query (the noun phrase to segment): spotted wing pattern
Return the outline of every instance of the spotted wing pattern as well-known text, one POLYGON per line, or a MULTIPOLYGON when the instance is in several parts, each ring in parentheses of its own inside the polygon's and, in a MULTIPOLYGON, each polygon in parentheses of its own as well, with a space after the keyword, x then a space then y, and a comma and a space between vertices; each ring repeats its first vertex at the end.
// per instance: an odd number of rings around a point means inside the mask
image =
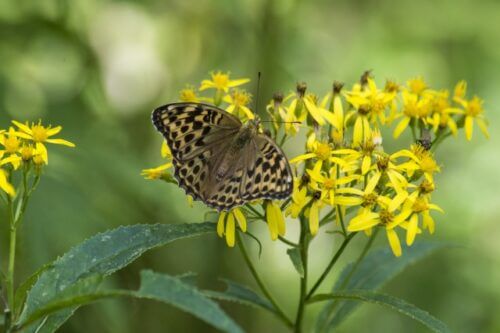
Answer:
POLYGON ((195 199, 204 200, 203 191, 203 186, 209 180, 213 163, 216 159, 228 145, 241 126, 240 120, 228 113, 212 106, 198 103, 175 103, 162 106, 154 110, 152 116, 153 123, 157 130, 163 134, 172 153, 176 179, 182 188, 195 199))
POLYGON ((221 210, 227 210, 253 200, 260 199, 284 199, 291 195, 293 186, 291 169, 285 156, 279 147, 270 138, 263 134, 256 134, 238 154, 234 161, 231 168, 222 180, 215 181, 215 173, 223 159, 226 151, 241 128, 242 124, 237 118, 221 109, 209 105, 197 103, 174 103, 157 108, 152 115, 154 125, 164 136, 172 152, 176 178, 180 186, 195 199, 201 200, 211 207, 221 210))

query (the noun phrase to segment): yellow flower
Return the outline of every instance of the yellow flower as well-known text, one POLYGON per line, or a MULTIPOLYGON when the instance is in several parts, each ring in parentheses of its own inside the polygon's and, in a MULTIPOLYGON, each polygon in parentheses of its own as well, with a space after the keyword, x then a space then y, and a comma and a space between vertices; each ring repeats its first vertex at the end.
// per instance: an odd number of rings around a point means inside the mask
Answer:
POLYGON ((229 113, 233 113, 240 117, 240 111, 249 119, 254 119, 255 117, 253 113, 247 106, 251 100, 251 94, 248 93, 242 90, 236 90, 238 89, 232 91, 232 93, 227 95, 222 100, 230 105, 226 109, 229 113))
POLYGON ((219 213, 219 218, 217 224, 217 234, 221 237, 225 236, 227 245, 230 247, 234 247, 235 243, 235 221, 237 221, 240 229, 244 232, 246 232, 247 226, 246 218, 239 208, 235 208, 228 212, 223 211, 219 213))
POLYGON ((404 90, 402 94, 403 100, 403 118, 398 124, 395 129, 393 134, 394 138, 398 138, 403 131, 407 128, 411 120, 419 121, 420 119, 425 120, 430 113, 429 97, 425 96, 420 98, 417 94, 405 91, 404 90))
POLYGON ((309 209, 308 220, 309 218, 309 225, 310 231, 312 236, 316 235, 319 229, 319 218, 320 210, 323 205, 321 200, 318 199, 316 200, 317 199, 313 200, 311 205, 309 209))
POLYGON ((272 240, 276 240, 278 236, 284 236, 286 231, 285 221, 280 206, 276 202, 270 201, 266 201, 266 218, 270 234, 272 240))
POLYGON ((360 112, 359 109, 368 110, 369 119, 376 124, 379 120, 381 124, 386 124, 386 118, 385 111, 395 98, 396 95, 392 93, 387 93, 383 90, 378 89, 375 82, 372 78, 368 78, 366 88, 358 91, 346 92, 347 101, 353 105, 356 110, 357 108, 359 116, 364 116, 363 112, 360 112))
POLYGON ((446 90, 442 91, 429 91, 430 99, 430 110, 431 114, 427 117, 427 122, 433 126, 434 133, 442 129, 448 127, 453 135, 456 135, 457 131, 457 126, 451 114, 455 113, 459 113, 462 111, 456 108, 452 108, 449 101, 449 92, 446 90))
POLYGON ((427 85, 421 76, 407 81, 408 90, 412 93, 417 95, 421 95, 427 89, 427 85))
POLYGON ((7 133, 8 134, 0 133, 0 143, 5 148, 0 150, 0 159, 6 154, 8 154, 10 158, 9 161, 16 170, 19 167, 21 159, 19 153, 22 143, 19 139, 19 133, 15 131, 14 127, 10 127, 7 133))
POLYGON ((470 100, 460 100, 459 102, 464 109, 465 121, 465 132, 467 140, 471 140, 473 132, 473 124, 474 120, 475 120, 480 129, 487 139, 489 135, 487 127, 487 123, 484 117, 483 100, 476 96, 475 96, 470 100))
POLYGON ((435 224, 433 219, 430 214, 430 210, 435 210, 444 213, 444 211, 438 206, 434 204, 428 202, 428 199, 424 197, 419 197, 419 192, 417 191, 411 194, 408 198, 403 207, 402 211, 408 214, 408 212, 411 216, 408 223, 405 227, 407 232, 406 238, 406 242, 408 246, 412 245, 414 241, 416 234, 419 233, 419 229, 418 224, 419 220, 419 216, 422 216, 422 220, 423 228, 428 230, 430 234, 434 233, 435 228, 435 224))
POLYGON ((211 80, 203 80, 199 90, 201 91, 212 88, 218 90, 223 91, 227 93, 230 88, 242 85, 250 81, 250 79, 246 78, 234 80, 230 80, 229 73, 224 74, 220 71, 211 73, 211 80))
POLYGON ((14 187, 9 183, 7 173, 6 171, 0 168, 0 189, 1 189, 9 195, 9 196, 14 197, 16 192, 15 191, 14 187))
POLYGON ((344 119, 344 110, 341 97, 341 91, 343 87, 343 83, 337 82, 337 81, 333 83, 333 92, 326 95, 320 104, 321 108, 325 109, 328 102, 331 97, 330 105, 328 109, 331 113, 331 124, 335 127, 336 131, 337 137, 335 141, 343 141, 344 131, 345 126, 344 119))
POLYGON ((306 94, 307 87, 306 83, 297 83, 296 93, 289 94, 286 99, 291 100, 290 104, 288 108, 288 112, 292 114, 295 118, 302 122, 307 116, 308 113, 316 123, 320 126, 326 125, 325 118, 330 124, 334 125, 335 121, 336 121, 334 115, 330 112, 317 105, 317 96, 310 94, 306 94))
POLYGON ((191 86, 187 86, 186 88, 180 91, 179 98, 182 102, 193 102, 197 103, 201 101, 200 100, 197 95, 193 87, 191 86))
POLYGON ((377 204, 380 206, 380 210, 375 212, 369 208, 361 208, 357 216, 353 217, 349 223, 348 231, 353 232, 370 229, 378 225, 385 227, 386 235, 391 248, 395 256, 399 257, 402 253, 400 241, 395 230, 394 229, 402 223, 406 221, 411 214, 411 212, 404 210, 399 213, 395 213, 399 206, 391 205, 391 199, 386 197, 380 197, 377 204))
POLYGON ((150 180, 154 180, 162 178, 166 173, 165 170, 166 170, 172 167, 172 163, 171 162, 167 163, 166 163, 154 168, 144 169, 142 170, 141 175, 146 179, 150 180))
POLYGON ((38 124, 32 123, 30 127, 28 124, 23 124, 17 121, 12 121, 20 130, 17 135, 18 136, 25 139, 34 141, 37 149, 40 153, 41 157, 46 165, 48 162, 48 155, 47 150, 44 143, 49 143, 63 145, 70 147, 75 147, 75 145, 67 140, 61 139, 49 138, 57 134, 62 130, 62 126, 58 126, 53 128, 50 127, 52 126, 44 127, 39 120, 38 124))
POLYGON ((306 160, 313 159, 317 159, 316 165, 320 165, 318 167, 320 170, 324 162, 333 162, 342 165, 346 163, 340 158, 336 157, 332 155, 333 151, 332 147, 328 143, 317 141, 314 132, 309 136, 307 144, 308 148, 311 152, 297 156, 289 161, 292 163, 297 163, 302 162, 306 160))
POLYGON ((347 176, 341 177, 337 177, 337 167, 332 167, 327 175, 323 175, 320 168, 316 165, 314 169, 310 170, 311 169, 306 170, 309 175, 311 179, 311 187, 316 191, 321 192, 321 199, 323 200, 332 206, 336 204, 343 205, 349 205, 351 201, 347 200, 343 197, 336 194, 337 190, 341 185, 345 185, 353 181, 360 179, 360 176, 356 175, 347 176))
POLYGON ((308 204, 311 199, 308 195, 307 186, 299 184, 301 180, 295 179, 294 184, 292 195, 292 199, 291 204, 287 207, 286 214, 287 216, 291 216, 293 218, 297 218, 304 207, 308 204))
POLYGON ((275 93, 270 103, 266 107, 266 111, 270 114, 273 121, 273 125, 276 130, 278 130, 280 124, 277 120, 277 117, 279 117, 283 120, 285 129, 285 133, 292 136, 296 135, 299 131, 299 126, 298 122, 302 122, 304 119, 299 120, 295 114, 288 108, 283 105, 283 95, 280 93, 275 93))

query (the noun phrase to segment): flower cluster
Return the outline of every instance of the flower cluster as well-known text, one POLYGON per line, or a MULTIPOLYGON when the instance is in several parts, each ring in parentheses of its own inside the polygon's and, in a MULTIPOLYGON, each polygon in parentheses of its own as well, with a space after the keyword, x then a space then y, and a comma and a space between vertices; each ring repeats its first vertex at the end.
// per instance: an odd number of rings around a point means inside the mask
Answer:
MULTIPOLYGON (((272 122, 269 134, 279 145, 284 146, 288 139, 302 132, 307 137, 304 152, 290 160, 295 173, 293 196, 283 202, 261 200, 220 214, 217 225, 218 235, 225 236, 228 246, 234 246, 237 226, 245 233, 248 221, 260 220, 267 222, 272 239, 290 242, 285 237, 285 216, 296 219, 307 226, 311 236, 316 235, 321 227, 329 225, 346 238, 348 234, 362 231, 369 236, 374 230, 384 230, 393 253, 399 257, 402 252, 400 237, 404 237, 406 244, 411 245, 417 235, 427 231, 432 234, 436 228, 431 212, 443 210, 431 201, 431 196, 436 187, 435 176, 441 170, 433 152, 446 137, 457 136, 459 129, 464 129, 467 140, 472 138, 474 122, 488 138, 487 123, 484 117, 483 101, 476 96, 470 99, 466 97, 466 82, 457 83, 452 95, 448 90, 433 90, 420 78, 415 78, 402 85, 388 80, 383 87, 378 86, 370 72, 365 72, 349 90, 341 82, 334 82, 331 91, 322 98, 307 91, 306 83, 298 83, 295 91, 288 94, 276 93, 266 107, 267 115, 272 122), (407 130, 411 132, 413 143, 404 142, 400 150, 393 152, 384 150, 383 128, 391 128, 394 140, 407 130)), ((212 74, 210 80, 203 80, 197 92, 192 86, 185 89, 180 94, 181 101, 206 102, 222 107, 246 121, 255 117, 248 106, 251 96, 242 89, 234 88, 250 81, 246 79, 231 80, 228 74, 217 72, 212 74), (213 90, 211 97, 202 97, 201 93, 207 90, 213 90)), ((169 151, 164 144, 161 153, 168 161, 159 167, 142 171, 146 178, 173 181, 168 169, 172 166, 169 151)))
POLYGON ((24 124, 17 121, 12 121, 13 125, 6 130, 0 130, 0 189, 4 192, 11 198, 16 197, 16 190, 12 183, 13 173, 18 170, 22 170, 24 181, 32 167, 38 180, 42 166, 48 164, 48 152, 45 144, 49 143, 63 145, 71 147, 76 146, 68 141, 61 139, 51 138, 62 130, 62 126, 52 127, 46 127, 42 125, 40 121, 38 123, 24 124))

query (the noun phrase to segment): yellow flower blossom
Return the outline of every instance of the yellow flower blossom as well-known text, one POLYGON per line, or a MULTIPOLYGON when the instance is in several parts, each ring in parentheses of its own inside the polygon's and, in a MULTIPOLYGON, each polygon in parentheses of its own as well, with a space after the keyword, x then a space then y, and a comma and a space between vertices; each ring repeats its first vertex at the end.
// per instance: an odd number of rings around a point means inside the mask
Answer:
POLYGON ((230 105, 225 109, 230 113, 232 113, 238 116, 242 113, 246 118, 250 119, 254 119, 255 117, 253 113, 247 106, 251 100, 251 94, 241 90, 235 90, 231 91, 231 94, 226 95, 222 100, 230 105))
POLYGON ((290 160, 290 163, 299 163, 311 159, 315 159, 317 160, 316 164, 319 169, 325 162, 331 162, 336 163, 342 165, 346 163, 340 158, 333 156, 333 149, 328 143, 324 142, 317 141, 314 132, 309 136, 308 143, 308 148, 311 152, 300 155, 290 160))
POLYGON ((408 80, 407 84, 409 92, 413 94, 419 95, 423 94, 426 90, 427 89, 427 85, 421 76, 416 78, 408 80))
POLYGON ((403 117, 397 125, 395 129, 393 134, 394 138, 398 138, 401 134, 408 126, 412 120, 417 121, 421 120, 426 120, 426 118, 430 113, 430 101, 428 97, 420 97, 417 94, 405 91, 402 92, 403 102, 403 111, 402 115, 403 117))
POLYGON ((317 96, 310 94, 306 94, 307 85, 304 83, 298 83, 297 86, 296 93, 293 93, 287 97, 287 100, 291 100, 288 108, 288 112, 294 116, 289 116, 297 119, 302 122, 307 116, 309 114, 314 121, 320 126, 326 125, 325 118, 330 124, 334 125, 335 119, 334 115, 330 112, 317 105, 317 96))
POLYGON ((476 96, 475 96, 470 100, 460 100, 459 102, 464 109, 463 113, 465 116, 465 125, 464 125, 466 137, 469 142, 472 138, 473 130, 473 125, 474 121, 475 121, 486 138, 489 138, 489 135, 487 127, 488 126, 483 114, 484 113, 483 104, 483 100, 476 96))
POLYGON ((17 133, 13 127, 10 127, 7 133, 0 134, 0 144, 5 148, 0 150, 0 158, 6 155, 10 157, 9 161, 16 170, 19 167, 21 159, 19 153, 22 143, 17 133))
POLYGON ((246 218, 239 208, 235 208, 228 212, 220 212, 217 224, 217 234, 221 237, 225 236, 227 245, 230 247, 234 247, 235 243, 235 221, 237 222, 240 229, 244 232, 246 232, 247 226, 246 218))
POLYGON ((314 169, 310 170, 311 169, 306 170, 310 176, 311 180, 311 187, 316 191, 321 192, 321 199, 323 200, 332 206, 336 204, 343 205, 348 205, 352 202, 344 199, 345 198, 336 194, 337 190, 340 186, 345 185, 359 179, 361 177, 357 175, 353 175, 341 177, 337 177, 337 167, 331 167, 327 175, 323 175, 320 168, 316 165, 314 169))
POLYGON ((28 123, 24 124, 17 121, 11 121, 21 130, 16 135, 20 137, 35 142, 36 148, 40 153, 41 157, 46 165, 48 162, 48 155, 47 150, 44 143, 49 143, 67 146, 70 147, 76 147, 73 143, 63 139, 49 138, 57 134, 62 130, 62 126, 58 126, 53 128, 51 126, 45 127, 42 125, 40 120, 37 124, 33 123, 29 126, 28 123))
POLYGON ((250 79, 246 78, 234 80, 230 80, 229 73, 224 74, 220 71, 211 73, 211 80, 203 80, 199 90, 202 91, 208 89, 214 89, 226 92, 227 93, 230 88, 236 87, 244 84, 250 81, 250 79))
POLYGON ((200 102, 200 100, 197 95, 193 87, 191 86, 187 86, 186 88, 180 91, 179 97, 180 101, 185 102, 192 102, 196 103, 200 102))
POLYGON ((307 186, 299 184, 301 180, 295 179, 294 184, 292 195, 292 199, 291 204, 287 207, 286 211, 286 215, 293 218, 297 218, 304 207, 309 203, 312 198, 308 195, 307 186))

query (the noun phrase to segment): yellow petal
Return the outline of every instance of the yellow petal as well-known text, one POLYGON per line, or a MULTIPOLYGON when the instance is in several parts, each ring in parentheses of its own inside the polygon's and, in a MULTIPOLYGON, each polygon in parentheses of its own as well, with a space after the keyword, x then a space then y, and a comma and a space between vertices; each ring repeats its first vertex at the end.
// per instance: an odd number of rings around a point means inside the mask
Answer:
POLYGON ((63 145, 70 147, 75 147, 75 144, 66 140, 62 139, 47 139, 44 141, 49 143, 63 145))
POLYGON ((387 229, 386 232, 389 243, 393 253, 397 257, 401 256, 402 252, 401 245, 398 237, 397 234, 394 229, 387 229))
POLYGON ((247 228, 247 223, 246 219, 244 215, 239 208, 235 208, 233 211, 233 213, 237 221, 240 228, 243 232, 246 232, 247 228))
POLYGON ((221 212, 220 212, 217 224, 217 233, 219 237, 222 237, 224 234, 224 230, 225 224, 224 226, 225 218, 227 213, 223 211, 221 212))
POLYGON ((278 237, 278 222, 271 204, 267 204, 266 207, 266 216, 268 227, 271 237, 273 241, 277 239, 278 237))
POLYGON ((465 132, 467 140, 471 140, 473 132, 473 117, 469 116, 466 116, 465 121, 465 132))
POLYGON ((312 153, 308 153, 306 154, 300 155, 294 158, 289 161, 291 163, 295 163, 312 158, 316 156, 316 154, 312 153))
POLYGON ((378 218, 378 214, 371 212, 367 212, 369 213, 363 213, 352 218, 347 229, 351 232, 364 230, 372 227, 378 224, 379 224, 380 220, 378 218))
POLYGON ((232 80, 228 82, 228 87, 235 87, 246 83, 250 81, 251 80, 247 78, 243 78, 243 79, 232 80))
POLYGON ((31 135, 32 133, 31 128, 30 130, 29 126, 28 126, 17 121, 13 120, 12 123, 13 123, 21 130, 26 133, 31 135))
POLYGON ((410 118, 408 117, 404 117, 398 124, 395 129, 393 134, 394 138, 398 138, 401 134, 407 127, 410 121, 410 118))
POLYGON ((49 137, 57 134, 62 130, 62 127, 60 126, 58 126, 53 128, 47 129, 47 132, 46 132, 49 137))
POLYGON ((42 160, 46 163, 44 164, 48 164, 48 153, 46 148, 44 144, 40 142, 37 142, 36 145, 36 150, 38 154, 42 157, 42 160))
POLYGON ((361 117, 359 115, 356 119, 354 126, 353 135, 353 145, 356 145, 362 142, 363 134, 363 121, 361 117))
POLYGON ((417 214, 413 214, 409 222, 406 235, 406 243, 409 247, 410 246, 412 245, 415 239, 416 233, 417 235, 418 225, 418 216, 417 214))
POLYGON ((483 119, 477 118, 476 121, 481 131, 488 140, 490 138, 486 123, 485 122, 483 119))
POLYGON ((232 214, 228 214, 225 233, 226 235, 226 242, 229 247, 234 247, 235 243, 235 222, 234 215, 232 214))
POLYGON ((375 187, 376 187, 381 176, 381 172, 377 172, 368 182, 365 189, 365 193, 368 194, 374 191, 375 187))
POLYGON ((320 112, 314 104, 306 97, 302 99, 304 100, 303 101, 307 110, 317 123, 321 126, 325 124, 325 122, 323 118, 321 117, 320 112))
POLYGON ((309 217, 309 223, 310 231, 313 236, 316 235, 319 229, 319 209, 317 201, 314 201, 311 206, 310 208, 309 217))
POLYGON ((362 161, 362 165, 361 169, 362 175, 364 175, 368 172, 371 165, 371 156, 364 156, 362 161))

